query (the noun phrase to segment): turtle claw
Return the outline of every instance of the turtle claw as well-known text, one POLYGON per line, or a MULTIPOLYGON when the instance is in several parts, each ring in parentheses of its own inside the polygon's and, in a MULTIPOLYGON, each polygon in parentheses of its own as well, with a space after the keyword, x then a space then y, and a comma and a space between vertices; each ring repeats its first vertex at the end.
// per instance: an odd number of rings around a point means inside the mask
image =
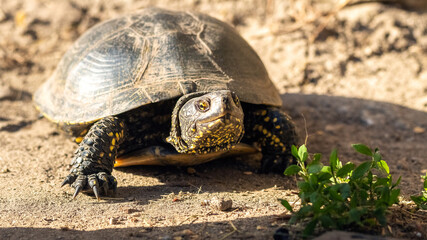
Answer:
POLYGON ((88 177, 88 183, 90 187, 93 190, 94 194, 98 201, 100 200, 99 193, 99 187, 96 174, 93 174, 88 177))
POLYGON ((98 202, 101 198, 101 194, 107 195, 111 191, 115 194, 117 187, 117 182, 115 178, 111 175, 104 172, 99 172, 101 173, 96 173, 88 175, 75 175, 71 174, 67 176, 61 185, 61 187, 68 184, 75 189, 75 191, 72 198, 75 199, 80 192, 85 192, 88 190, 92 190, 98 202))
POLYGON ((61 184, 60 188, 61 187, 62 187, 66 185, 67 184, 69 184, 68 180, 66 178, 61 184))
POLYGON ((61 186, 62 187, 68 184, 69 185, 70 185, 75 181, 76 177, 75 175, 70 175, 72 174, 68 175, 62 183, 61 186))
POLYGON ((97 198, 97 201, 100 201, 99 191, 97 187, 98 186, 93 186, 92 189, 96 198, 97 198))
POLYGON ((109 189, 108 180, 108 179, 105 175, 99 174, 98 177, 101 182, 102 180, 102 188, 105 193, 107 193, 109 189))
POLYGON ((78 185, 75 189, 74 196, 73 194, 73 199, 75 199, 77 195, 78 195, 82 188, 81 185, 78 185))

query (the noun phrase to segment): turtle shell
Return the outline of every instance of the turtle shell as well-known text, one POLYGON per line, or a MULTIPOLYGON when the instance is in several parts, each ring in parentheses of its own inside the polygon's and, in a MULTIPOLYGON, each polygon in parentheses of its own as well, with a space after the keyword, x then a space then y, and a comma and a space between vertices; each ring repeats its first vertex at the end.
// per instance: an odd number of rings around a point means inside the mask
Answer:
POLYGON ((148 104, 178 97, 192 92, 222 90, 228 89, 236 92, 242 102, 280 106, 281 100, 279 93, 271 81, 265 68, 258 55, 238 33, 229 25, 209 16, 199 13, 170 11, 156 8, 150 8, 139 12, 107 21, 93 27, 80 37, 62 58, 53 74, 35 93, 34 100, 37 107, 44 115, 55 122, 71 124, 92 122, 106 116, 119 114, 148 104))

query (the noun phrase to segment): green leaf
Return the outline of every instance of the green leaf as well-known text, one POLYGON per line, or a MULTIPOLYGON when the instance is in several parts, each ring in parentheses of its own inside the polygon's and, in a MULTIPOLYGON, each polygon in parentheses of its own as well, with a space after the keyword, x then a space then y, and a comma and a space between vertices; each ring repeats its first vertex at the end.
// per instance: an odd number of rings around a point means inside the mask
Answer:
POLYGON ((370 168, 371 170, 372 162, 373 161, 366 161, 359 165, 353 172, 351 179, 358 179, 362 177, 370 168))
POLYGON ((338 170, 336 176, 342 178, 347 177, 350 172, 354 169, 355 165, 353 163, 349 162, 348 163, 343 166, 343 167, 338 170))
POLYGON ((320 160, 322 156, 323 155, 319 153, 315 153, 313 156, 313 162, 320 162, 320 160))
POLYGON ((310 202, 312 202, 312 203, 316 201, 319 196, 319 193, 317 192, 312 192, 309 196, 310 202))
POLYGON ((379 162, 378 160, 378 165, 381 171, 385 172, 386 174, 390 174, 389 169, 389 167, 387 163, 385 162, 387 161, 381 160, 379 162))
POLYGON ((307 182, 306 182, 301 181, 297 183, 297 185, 301 192, 307 192, 311 191, 311 187, 309 183, 307 182))
POLYGON ((331 152, 330 159, 329 157, 331 170, 333 172, 335 172, 336 169, 338 164, 337 150, 335 149, 331 152))
POLYGON ((331 174, 331 170, 330 166, 323 166, 321 170, 322 173, 327 173, 331 174))
POLYGON ((332 175, 330 173, 326 172, 320 172, 318 175, 318 180, 319 182, 323 182, 327 180, 328 180, 330 181, 328 181, 323 184, 327 183, 330 183, 331 182, 330 179, 332 178, 332 175))
POLYGON ((350 209, 349 214, 349 218, 350 222, 348 223, 357 222, 355 223, 360 223, 361 216, 366 212, 366 209, 364 208, 352 208, 354 209, 350 209))
POLYGON ((299 211, 297 213, 299 217, 303 217, 311 215, 313 211, 313 207, 310 205, 306 205, 302 207, 301 207, 299 211))
POLYGON ((397 179, 396 183, 394 183, 391 187, 392 189, 399 185, 401 181, 401 176, 399 176, 398 181, 397 179))
POLYGON ((320 224, 321 222, 322 227, 327 229, 330 228, 336 228, 336 224, 335 222, 330 216, 326 215, 321 215, 319 218, 320 224))
POLYGON ((361 144, 352 144, 352 147, 358 152, 365 155, 369 156, 373 156, 371 149, 365 145, 361 144))
POLYGON ((381 190, 381 198, 377 200, 377 201, 377 204, 380 204, 381 202, 388 205, 390 201, 390 189, 387 187, 382 187, 381 190), (378 200, 382 200, 380 201, 378 201, 378 200))
POLYGON ((338 194, 337 189, 338 188, 334 187, 338 185, 334 185, 333 187, 329 188, 329 195, 331 198, 331 200, 338 201, 343 201, 343 198, 338 194))
POLYGON ((394 204, 399 202, 399 199, 398 198, 400 194, 400 189, 393 189, 390 194, 389 205, 390 206, 394 204))
POLYGON ((342 167, 342 162, 338 160, 340 159, 338 158, 337 157, 337 162, 336 169, 341 169, 342 167))
POLYGON ((293 209, 287 200, 283 199, 278 199, 280 200, 282 205, 288 210, 293 213, 294 212, 293 209))
POLYGON ((309 182, 313 189, 317 189, 318 187, 318 180, 317 175, 311 174, 309 177, 309 182))
POLYGON ((291 150, 292 155, 297 159, 299 159, 297 147, 294 145, 292 145, 291 150))
POLYGON ((308 158, 308 152, 304 152, 302 158, 302 162, 305 162, 308 158))
POLYGON ((360 202, 357 204, 362 205, 366 204, 366 203, 369 195, 367 191, 363 190, 360 190, 358 194, 359 194, 360 200, 359 198, 360 202))
POLYGON ((303 231, 303 236, 308 237, 306 236, 310 236, 312 235, 317 224, 318 223, 318 219, 316 218, 314 219, 308 223, 303 231))
POLYGON ((294 175, 300 172, 301 170, 301 168, 299 166, 295 165, 290 165, 289 168, 288 166, 284 172, 284 175, 291 176, 289 175, 294 175))
MULTIPOLYGON (((300 173, 304 181, 298 181, 299 195, 301 202, 301 208, 293 213, 289 223, 293 224, 298 222, 307 223, 303 235, 311 235, 319 222, 325 228, 345 229, 350 224, 366 225, 370 223, 374 226, 386 223, 386 212, 388 207, 399 201, 400 190, 396 187, 400 182, 400 177, 394 185, 389 167, 382 157, 378 149, 373 150, 362 144, 353 144, 353 148, 358 152, 371 157, 370 161, 363 162, 358 166, 350 162, 345 165, 339 160, 337 150, 333 150, 329 158, 330 166, 322 166, 320 153, 311 156, 312 161, 306 164, 303 163, 308 161, 309 154, 305 144, 298 147, 292 146, 292 153, 298 160, 298 165, 291 165, 283 172, 287 175, 294 175, 300 173), (380 174, 376 171, 372 168, 379 170, 380 174)), ((421 196, 410 196, 419 208, 427 208, 427 191, 423 191, 421 196)), ((293 210, 288 201, 280 199, 282 205, 289 211, 293 210)), ((424 178, 424 187, 427 188, 427 174, 424 178)))
POLYGON ((347 183, 342 183, 341 185, 340 183, 340 187, 341 197, 344 199, 348 199, 346 198, 350 197, 351 193, 351 186, 347 183))
POLYGON ((301 145, 298 150, 298 155, 299 157, 302 162, 305 162, 308 157, 308 154, 307 149, 305 145, 301 145))
POLYGON ((307 192, 300 192, 299 196, 301 200, 301 205, 303 206, 307 206, 308 203, 310 203, 309 197, 309 193, 313 192, 311 191, 307 192))
POLYGON ((373 156, 374 161, 377 163, 380 161, 381 161, 382 157, 380 153, 381 152, 375 151, 374 155, 373 156))
POLYGON ((422 203, 423 197, 421 196, 410 196, 411 200, 418 205, 418 204, 422 203))
POLYGON ((388 186, 389 178, 377 178, 373 185, 375 186, 373 187, 380 186, 388 186))
POLYGON ((320 194, 316 192, 313 192, 310 196, 310 200, 313 204, 312 203, 313 208, 313 212, 316 214, 320 212, 320 208, 323 206, 323 202, 324 202, 320 196, 320 194))
POLYGON ((427 210, 427 198, 426 198, 422 196, 411 196, 411 198, 418 207, 424 210, 427 210))
POLYGON ((379 207, 375 209, 374 214, 379 223, 383 226, 385 226, 387 222, 386 221, 385 212, 386 208, 384 207, 379 207))
POLYGON ((358 196, 359 196, 358 191, 355 191, 351 193, 350 202, 350 207, 353 208, 358 206, 359 205, 358 196))
MULTIPOLYGON (((372 184, 373 182, 373 175, 372 171, 369 171, 367 176, 367 180, 368 184, 372 184)), ((362 180, 361 183, 364 183, 362 180)))
POLYGON ((321 165, 323 164, 309 164, 307 168, 308 173, 312 174, 316 174, 320 172, 323 166, 321 165))

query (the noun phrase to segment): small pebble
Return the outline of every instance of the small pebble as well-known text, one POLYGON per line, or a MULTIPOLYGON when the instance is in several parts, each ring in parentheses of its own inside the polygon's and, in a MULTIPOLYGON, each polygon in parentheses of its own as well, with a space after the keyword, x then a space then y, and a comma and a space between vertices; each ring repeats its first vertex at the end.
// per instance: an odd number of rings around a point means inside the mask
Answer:
POLYGON ((110 218, 109 221, 109 225, 117 225, 119 222, 117 218, 110 218))
POLYGON ((229 198, 225 198, 223 197, 219 198, 215 196, 215 197, 212 198, 210 202, 210 206, 211 206, 216 209, 222 211, 226 211, 232 208, 232 204, 233 204, 232 200, 229 198))
POLYGON ((424 128, 417 126, 413 128, 413 132, 416 133, 424 133, 425 132, 425 128, 424 128))

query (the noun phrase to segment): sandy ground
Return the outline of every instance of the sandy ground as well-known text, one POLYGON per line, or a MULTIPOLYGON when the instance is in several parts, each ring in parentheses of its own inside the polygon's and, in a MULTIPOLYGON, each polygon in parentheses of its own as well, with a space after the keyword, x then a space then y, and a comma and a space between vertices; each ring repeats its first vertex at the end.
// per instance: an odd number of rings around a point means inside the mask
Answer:
MULTIPOLYGON (((272 174, 256 174, 251 168, 231 159, 222 160, 194 167, 195 173, 185 168, 137 167, 116 169, 114 174, 119 180, 118 196, 97 202, 89 195, 82 195, 72 202, 72 189, 58 186, 68 173, 70 160, 76 146, 66 135, 45 119, 40 119, 32 104, 32 94, 53 71, 60 58, 77 37, 98 22, 152 5, 173 9, 194 10, 210 14, 235 26, 259 54, 282 95, 285 110, 293 117, 303 141, 307 130, 309 151, 328 155, 332 148, 338 148, 341 160, 358 162, 364 160, 352 151, 350 143, 363 143, 379 148, 389 164, 393 176, 402 176, 401 190, 404 198, 409 199, 410 194, 419 194, 422 188, 420 177, 427 169, 427 14, 421 11, 409 10, 398 5, 370 3, 341 5, 333 0, 315 4, 308 0, 278 1, 241 0, 237 1, 184 0, 142 1, 90 1, 70 0, 62 1, 22 0, 12 1, 0 0, 0 239, 60 239, 105 238, 213 239, 228 238, 271 239, 274 232, 284 221, 276 217, 285 211, 277 199, 285 198, 292 202, 296 200, 295 179, 272 174), (234 202, 231 210, 223 212, 206 203, 214 197, 228 197, 234 202)), ((393 237, 426 239, 426 222, 412 223, 403 218, 390 225, 393 237)))

